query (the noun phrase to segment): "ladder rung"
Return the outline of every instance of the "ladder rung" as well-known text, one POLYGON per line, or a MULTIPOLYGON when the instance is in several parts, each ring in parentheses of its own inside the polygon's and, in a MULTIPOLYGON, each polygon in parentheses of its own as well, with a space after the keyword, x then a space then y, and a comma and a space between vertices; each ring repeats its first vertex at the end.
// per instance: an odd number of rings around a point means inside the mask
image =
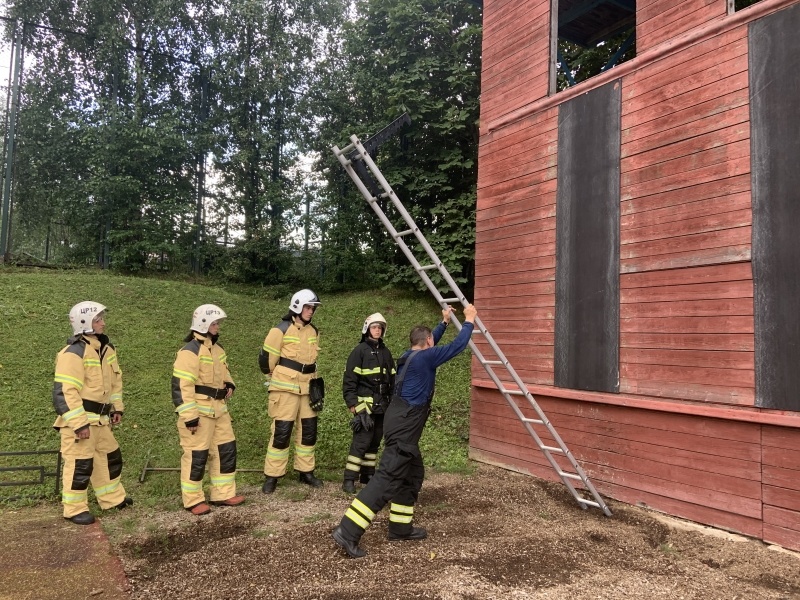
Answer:
POLYGON ((422 266, 417 270, 422 271, 426 271, 439 268, 437 267, 439 266, 435 264, 432 264, 428 265, 422 266))
POLYGON ((581 480, 583 479, 579 475, 571 473, 560 471, 558 476, 565 477, 571 479, 577 480, 581 480))
POLYGON ((581 504, 582 504, 598 508, 601 508, 601 505, 597 502, 585 499, 580 497, 576 497, 576 500, 581 504))
POLYGON ((442 299, 442 302, 447 303, 461 302, 459 301, 462 300, 456 297, 457 298, 452 298, 442 299))
POLYGON ((544 421, 537 419, 527 418, 523 418, 522 421, 527 423, 540 424, 540 425, 544 424, 544 421))
POLYGON ((506 364, 502 361, 498 360, 487 360, 483 361, 484 366, 485 365, 502 365, 506 364))
POLYGON ((565 454, 564 450, 558 447, 546 446, 541 446, 542 450, 544 450, 548 451, 552 453, 565 454))
POLYGON ((521 391, 517 390, 509 390, 504 388, 500 390, 502 394, 503 393, 511 395, 523 395, 525 394, 521 391))
POLYGON ((414 232, 412 229, 409 229, 404 231, 396 233, 395 237, 401 237, 410 234, 414 232))
POLYGON ((355 143, 351 143, 346 146, 340 150, 339 151, 337 147, 338 153, 338 155, 345 154, 349 152, 351 150, 355 148, 355 143))

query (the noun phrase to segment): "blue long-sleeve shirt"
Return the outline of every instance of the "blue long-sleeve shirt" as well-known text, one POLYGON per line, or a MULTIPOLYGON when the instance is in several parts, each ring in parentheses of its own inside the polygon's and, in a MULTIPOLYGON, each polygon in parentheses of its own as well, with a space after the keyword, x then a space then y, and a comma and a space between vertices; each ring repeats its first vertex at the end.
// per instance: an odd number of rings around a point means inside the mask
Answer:
MULTIPOLYGON (((463 322, 461 331, 451 343, 418 351, 412 361, 408 364, 407 371, 404 375, 400 396, 413 406, 418 406, 426 404, 435 384, 436 371, 437 367, 454 357, 464 350, 467 346, 474 328, 473 324, 469 322, 463 322)), ((445 322, 440 322, 432 332, 434 344, 438 344, 446 328, 445 322)), ((401 360, 406 358, 414 350, 408 350, 401 356, 401 360)))

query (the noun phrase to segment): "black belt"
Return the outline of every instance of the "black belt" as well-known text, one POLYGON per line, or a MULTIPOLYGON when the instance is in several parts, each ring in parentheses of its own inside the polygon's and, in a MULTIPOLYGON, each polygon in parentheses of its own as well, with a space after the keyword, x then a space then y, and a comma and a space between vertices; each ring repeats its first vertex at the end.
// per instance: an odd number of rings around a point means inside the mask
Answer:
POLYGON ((308 374, 316 372, 316 363, 306 365, 293 360, 287 358, 281 357, 278 362, 278 366, 283 366, 299 372, 303 374, 308 374))
POLYGON ((85 411, 93 413, 100 415, 110 415, 113 410, 113 404, 105 404, 94 401, 84 399, 82 400, 83 406, 85 411))
POLYGON ((212 387, 200 385, 195 385, 195 393, 202 394, 213 398, 218 400, 223 399, 227 396, 227 388, 218 389, 212 387))

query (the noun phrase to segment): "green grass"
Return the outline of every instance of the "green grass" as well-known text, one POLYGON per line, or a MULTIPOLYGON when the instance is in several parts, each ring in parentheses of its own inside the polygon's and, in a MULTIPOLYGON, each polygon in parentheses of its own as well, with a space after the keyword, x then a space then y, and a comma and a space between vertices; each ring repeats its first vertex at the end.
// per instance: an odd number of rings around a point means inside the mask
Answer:
MULTIPOLYGON (((115 430, 124 457, 123 484, 141 507, 180 508, 177 472, 150 472, 142 485, 137 481, 148 454, 151 466, 178 467, 180 452, 170 394, 171 365, 189 327, 192 312, 199 304, 216 303, 229 314, 222 326, 220 341, 225 347, 237 389, 230 406, 239 453, 239 468, 262 469, 269 432, 266 393, 256 359, 266 333, 287 311, 291 291, 268 288, 247 288, 121 276, 99 271, 30 270, 4 267, 0 269, 0 334, 4 342, 0 358, 0 447, 3 451, 58 450, 58 436, 51 426, 55 418, 51 399, 54 359, 71 333, 67 317, 69 307, 82 300, 94 300, 108 306, 107 333, 117 349, 123 373, 125 414, 122 426, 115 430)), ((349 416, 341 396, 342 373, 348 354, 359 340, 364 317, 379 311, 388 319, 387 343, 396 357, 408 346, 407 333, 417 322, 433 326, 441 315, 433 299, 395 290, 377 291, 323 295, 314 321, 320 330, 319 370, 326 380, 326 406, 320 417, 317 451, 317 475, 329 481, 340 481, 350 441, 349 416)), ((468 351, 440 368, 433 411, 421 443, 427 466, 444 472, 468 472, 467 452, 470 360, 468 351)), ((42 487, 0 487, 0 497, 43 494, 56 500, 52 477, 42 487)), ((1 458, 0 466, 34 464, 34 459, 1 458)), ((239 482, 257 484, 263 478, 257 473, 241 473, 239 482)), ((4 474, 2 481, 19 480, 21 475, 4 474)), ((451 327, 442 342, 451 341, 456 331, 451 327)), ((303 492, 298 485, 291 495, 303 492)), ((56 461, 48 456, 46 465, 56 461)))
POLYGON ((334 516, 329 513, 318 513, 305 517, 303 520, 304 523, 310 523, 308 524, 329 520, 334 516))

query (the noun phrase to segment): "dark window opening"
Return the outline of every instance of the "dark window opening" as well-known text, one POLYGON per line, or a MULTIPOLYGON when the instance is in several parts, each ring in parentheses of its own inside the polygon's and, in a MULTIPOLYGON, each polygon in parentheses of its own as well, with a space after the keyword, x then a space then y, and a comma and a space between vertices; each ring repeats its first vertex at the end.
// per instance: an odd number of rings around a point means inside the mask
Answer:
POLYGON ((729 13, 732 13, 741 10, 759 2, 761 0, 729 0, 729 13))
POLYGON ((636 56, 636 0, 552 0, 552 13, 558 16, 553 28, 557 31, 551 62, 554 66, 554 75, 551 79, 551 88, 555 91, 560 91, 605 71, 636 56))

